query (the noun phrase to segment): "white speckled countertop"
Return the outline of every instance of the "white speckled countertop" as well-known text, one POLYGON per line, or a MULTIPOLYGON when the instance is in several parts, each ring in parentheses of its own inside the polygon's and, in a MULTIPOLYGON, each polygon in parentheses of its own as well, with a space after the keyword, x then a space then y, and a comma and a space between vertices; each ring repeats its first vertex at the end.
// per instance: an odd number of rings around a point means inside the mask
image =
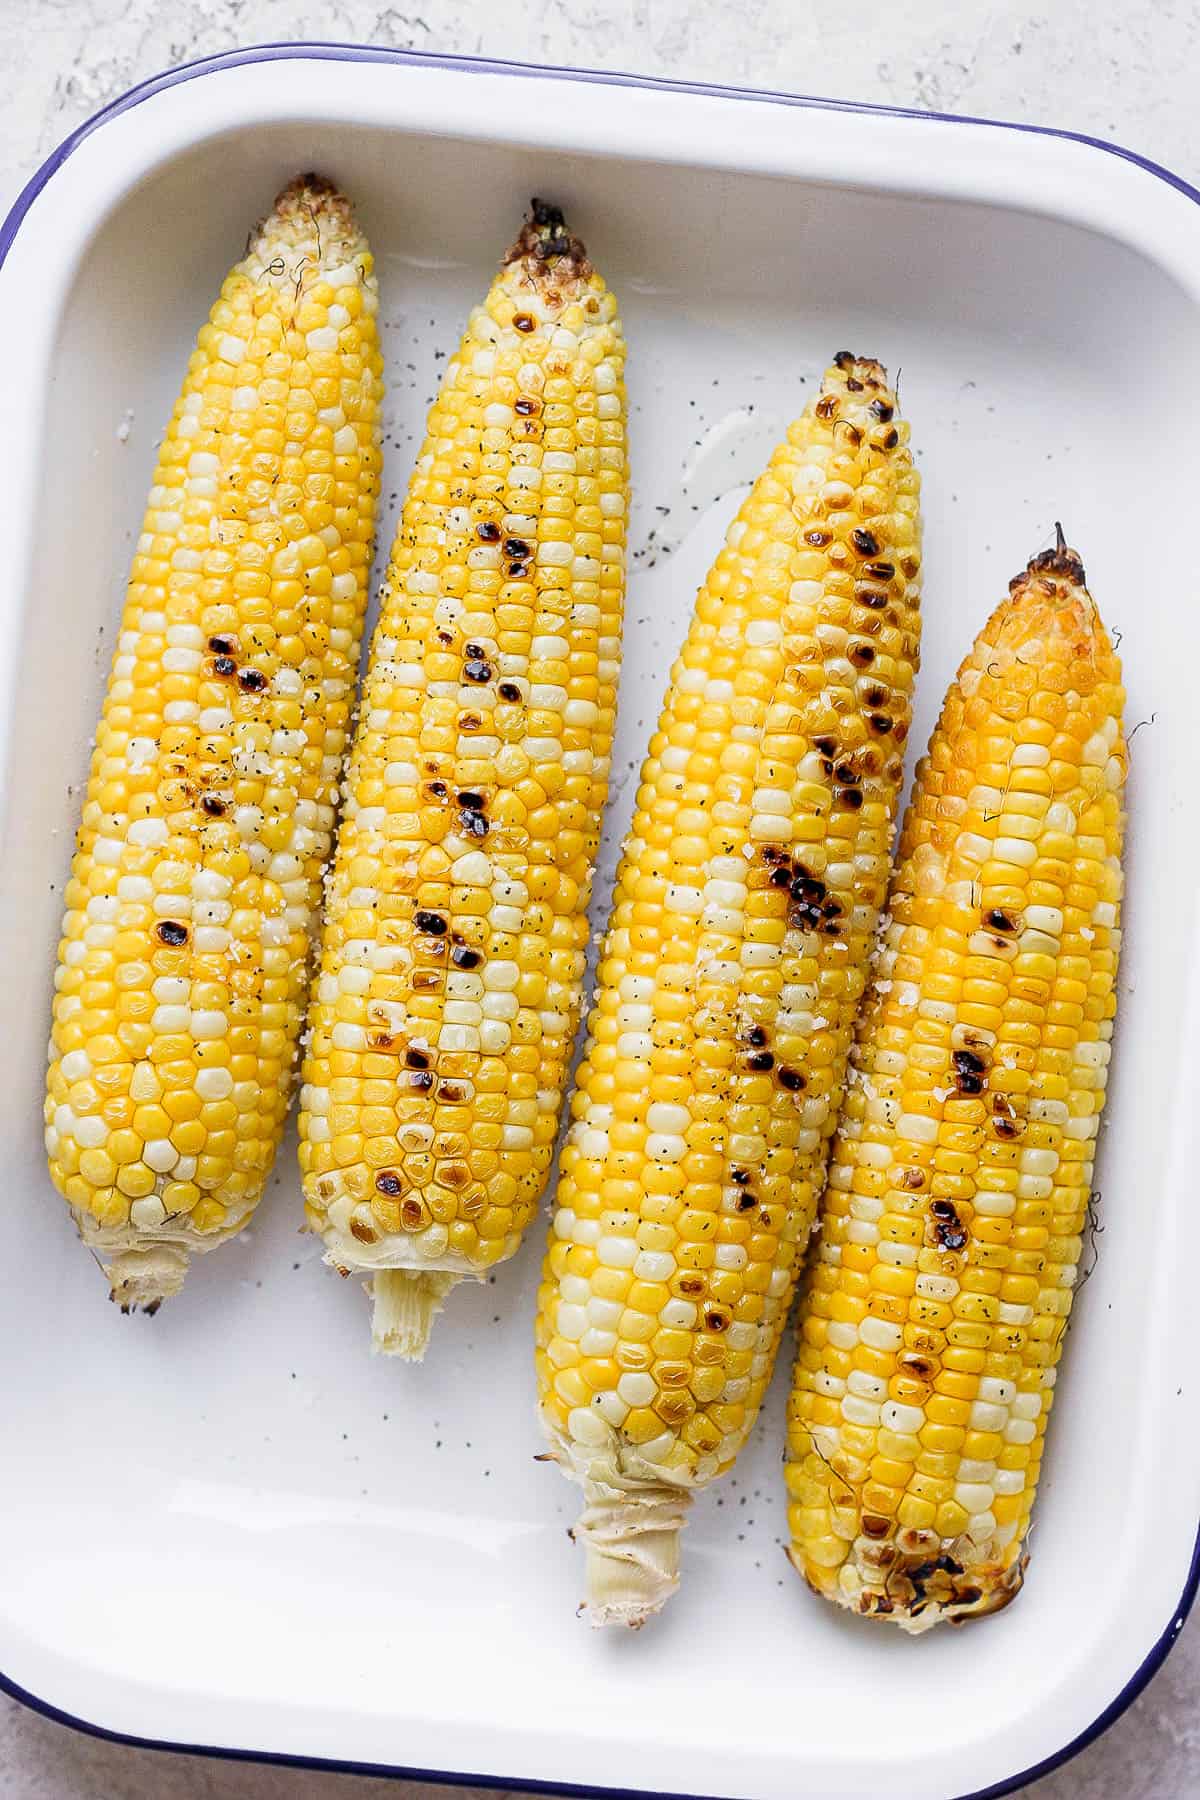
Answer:
MULTIPOLYGON (((1053 124, 1114 139, 1200 182, 1193 72, 1200 64, 1200 0, 1161 0, 1133 9, 1126 0, 989 0, 858 0, 847 9, 787 0, 496 0, 172 0, 0 0, 0 217, 38 161, 82 119, 141 79, 173 63, 265 40, 329 39, 636 71, 1053 124)), ((0 1698, 0 1794, 7 1800, 382 1800, 400 1791, 393 1783, 133 1750, 80 1736, 0 1698)), ((1200 1613, 1153 1684, 1117 1724, 1066 1768, 1023 1791, 1039 1800, 1185 1800, 1200 1793, 1200 1732, 1194 1697, 1200 1677, 1200 1613)))

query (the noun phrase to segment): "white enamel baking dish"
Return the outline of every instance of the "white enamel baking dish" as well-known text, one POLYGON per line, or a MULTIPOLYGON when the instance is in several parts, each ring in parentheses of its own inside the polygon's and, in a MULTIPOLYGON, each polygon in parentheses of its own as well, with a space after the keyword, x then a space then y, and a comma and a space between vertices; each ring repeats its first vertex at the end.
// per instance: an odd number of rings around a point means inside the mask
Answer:
POLYGON ((1166 1654, 1193 1594, 1200 1493, 1196 1399, 1197 881, 1200 874, 1195 497, 1200 480, 1200 195, 1134 157, 1062 135, 766 97, 324 46, 266 48, 190 66, 137 89, 69 141, 34 179, 0 234, 0 336, 8 349, 0 428, 0 718, 3 757, 0 1104, 6 1172, 0 1192, 0 1671, 9 1692, 86 1728, 141 1741, 477 1781, 767 1799, 1000 1794, 1063 1758, 1119 1712, 1166 1654), (38 1119, 53 948, 80 782, 154 450, 193 331, 250 224, 290 173, 326 169, 359 200, 380 264, 389 388, 384 544, 439 364, 533 191, 559 199, 622 297, 629 341, 636 503, 616 789, 605 844, 609 872, 667 662, 733 499, 833 351, 845 345, 897 365, 925 479, 928 585, 919 741, 955 664, 1011 575, 1063 517, 1126 657, 1133 756, 1128 927, 1115 1076, 1098 1177, 1105 1235, 1072 1331, 1023 1597, 1000 1618, 912 1643, 822 1607, 788 1571, 782 1556, 781 1383, 737 1474, 699 1504, 686 1544, 686 1586, 665 1617, 637 1638, 601 1638, 574 1616, 580 1569, 566 1534, 575 1495, 534 1456, 529 1338, 538 1241, 485 1287, 459 1291, 419 1372, 369 1359, 362 1296, 326 1273, 298 1226, 298 1186, 290 1140, 252 1234, 196 1267, 184 1295, 153 1322, 119 1316, 47 1184, 38 1119))

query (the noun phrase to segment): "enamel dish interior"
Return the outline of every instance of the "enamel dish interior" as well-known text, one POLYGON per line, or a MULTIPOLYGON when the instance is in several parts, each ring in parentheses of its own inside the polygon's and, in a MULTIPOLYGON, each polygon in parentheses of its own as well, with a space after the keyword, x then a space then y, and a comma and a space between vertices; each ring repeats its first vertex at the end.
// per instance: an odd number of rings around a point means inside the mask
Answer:
POLYGON ((1200 211, 1162 176, 1096 146, 992 127, 331 54, 212 66, 99 124, 33 198, 0 275, 0 324, 11 354, 0 436, 0 539, 8 550, 0 649, 2 1063, 4 1301, 0 1308, 0 1669, 9 1684, 81 1721, 156 1741, 500 1779, 729 1797, 976 1794, 1056 1756, 1104 1715, 1179 1616, 1197 1531, 1195 1137, 1200 772, 1196 757, 1195 374, 1200 353, 1200 211), (1127 931, 1113 1080, 1097 1175, 1103 1236, 1069 1339, 1023 1597, 1000 1618, 912 1643, 819 1605, 784 1564, 781 1381, 735 1476, 703 1496, 685 1540, 685 1586, 664 1617, 636 1638, 603 1638, 575 1616, 582 1571, 566 1532, 577 1496, 536 1454, 530 1336, 542 1231, 488 1285, 456 1291, 421 1370, 370 1359, 364 1297, 322 1268, 316 1243, 298 1234, 299 1188, 291 1133, 253 1231, 194 1267, 186 1291, 154 1320, 120 1318, 45 1175, 39 1123, 51 970, 79 789, 155 450, 195 330, 254 218, 289 175, 312 166, 333 175, 359 203, 380 266, 388 385, 382 544, 386 546, 434 385, 531 192, 558 199, 620 296, 628 338, 635 490, 626 656, 598 923, 670 658, 734 502, 839 347, 897 365, 926 489, 926 627, 915 742, 923 744, 946 682, 1009 578, 1063 519, 1110 626, 1122 633, 1133 735, 1127 931))

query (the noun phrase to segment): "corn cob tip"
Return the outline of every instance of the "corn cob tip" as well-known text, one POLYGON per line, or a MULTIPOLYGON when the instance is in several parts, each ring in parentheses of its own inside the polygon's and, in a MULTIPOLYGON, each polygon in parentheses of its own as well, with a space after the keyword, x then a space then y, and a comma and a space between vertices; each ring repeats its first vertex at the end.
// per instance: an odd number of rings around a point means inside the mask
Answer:
POLYGON ((434 1319, 442 1309, 446 1295, 462 1277, 450 1272, 391 1269, 378 1272, 366 1286, 372 1298, 372 1349, 379 1354, 394 1355, 411 1362, 423 1361, 434 1319))
POLYGON ((316 207, 320 209, 329 206, 349 210, 350 202, 331 180, 315 172, 309 171, 296 176, 281 189, 276 197, 273 210, 284 214, 302 208, 316 207))
POLYGON ((561 287, 564 283, 585 283, 592 274, 592 267, 583 242, 567 228, 561 208, 535 197, 530 201, 530 214, 503 260, 503 267, 518 262, 523 263, 526 276, 536 285, 561 287))
POLYGON ((886 385, 888 380, 887 368, 874 357, 861 357, 850 351, 843 350, 836 353, 833 359, 833 366, 849 376, 853 380, 867 382, 872 386, 886 385))
POLYGON ((1040 574, 1057 575, 1082 587, 1086 587, 1086 575, 1079 553, 1067 544, 1061 522, 1055 521, 1056 542, 1054 547, 1035 554, 1029 561, 1025 570, 1009 582, 1010 591, 1014 591, 1025 582, 1040 574))
POLYGON ((312 172, 296 175, 278 194, 271 210, 249 233, 241 268, 264 287, 293 288, 297 295, 317 277, 318 271, 340 270, 369 255, 366 242, 357 224, 350 200, 331 180, 312 172))
POLYGON ((586 1559, 586 1605, 590 1622, 599 1629, 612 1624, 638 1630, 663 1607, 679 1585, 679 1540, 693 1496, 686 1490, 664 1486, 640 1488, 631 1494, 602 1489, 585 1482, 586 1508, 575 1529, 575 1538, 584 1548, 586 1559))
POLYGON ((295 192, 313 196, 335 195, 338 191, 336 185, 326 177, 314 171, 307 171, 293 178, 279 194, 277 204, 283 202, 285 198, 295 192))
POLYGON ((186 1275, 189 1261, 187 1251, 180 1246, 169 1244, 156 1244, 143 1249, 132 1249, 121 1252, 104 1267, 110 1286, 110 1299, 119 1306, 124 1315, 139 1310, 152 1317, 164 1301, 180 1291, 186 1275))

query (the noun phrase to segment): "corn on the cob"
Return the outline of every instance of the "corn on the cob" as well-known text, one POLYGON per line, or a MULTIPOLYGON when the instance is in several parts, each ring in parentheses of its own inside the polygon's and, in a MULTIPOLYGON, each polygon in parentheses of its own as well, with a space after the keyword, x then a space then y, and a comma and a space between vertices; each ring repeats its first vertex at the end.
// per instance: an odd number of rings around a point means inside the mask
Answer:
POLYGON ((1018 1589, 1056 1372, 1079 1264, 1115 1008, 1125 753, 1119 664, 1084 584, 1083 568, 1059 536, 1059 548, 1035 557, 980 635, 945 703, 907 813, 874 984, 860 1027, 852 1081, 834 1151, 817 1254, 807 1283, 788 1429, 791 1557, 814 1589, 861 1613, 890 1618, 910 1630, 1003 1607, 1018 1589))
POLYGON ((584 1489, 588 1596, 593 1622, 641 1623, 677 1586, 678 1536, 692 1491, 729 1468, 749 1433, 771 1373, 799 1257, 811 1225, 886 877, 918 649, 918 479, 883 368, 843 352, 743 505, 700 595, 649 752, 621 865, 561 1175, 540 1300, 537 1361, 542 1422, 557 1461, 584 1489))
POLYGON ((302 1096, 300 1152, 309 1225, 323 1234, 331 1264, 370 1276, 375 1348, 419 1360, 446 1291, 465 1274, 479 1277, 516 1250, 547 1177, 579 1007, 587 937, 586 910, 607 787, 619 663, 628 478, 622 336, 615 300, 556 210, 538 201, 447 369, 399 523, 349 766, 345 813, 332 874, 302 1096))
POLYGON ((358 656, 379 475, 378 420, 381 384, 371 257, 343 196, 312 175, 286 189, 228 277, 203 329, 163 443, 132 570, 69 883, 57 974, 46 1111, 49 1170, 124 1309, 153 1309, 182 1283, 190 1254, 210 1249, 244 1226, 262 1192, 289 1107, 311 937, 331 835, 358 656))

